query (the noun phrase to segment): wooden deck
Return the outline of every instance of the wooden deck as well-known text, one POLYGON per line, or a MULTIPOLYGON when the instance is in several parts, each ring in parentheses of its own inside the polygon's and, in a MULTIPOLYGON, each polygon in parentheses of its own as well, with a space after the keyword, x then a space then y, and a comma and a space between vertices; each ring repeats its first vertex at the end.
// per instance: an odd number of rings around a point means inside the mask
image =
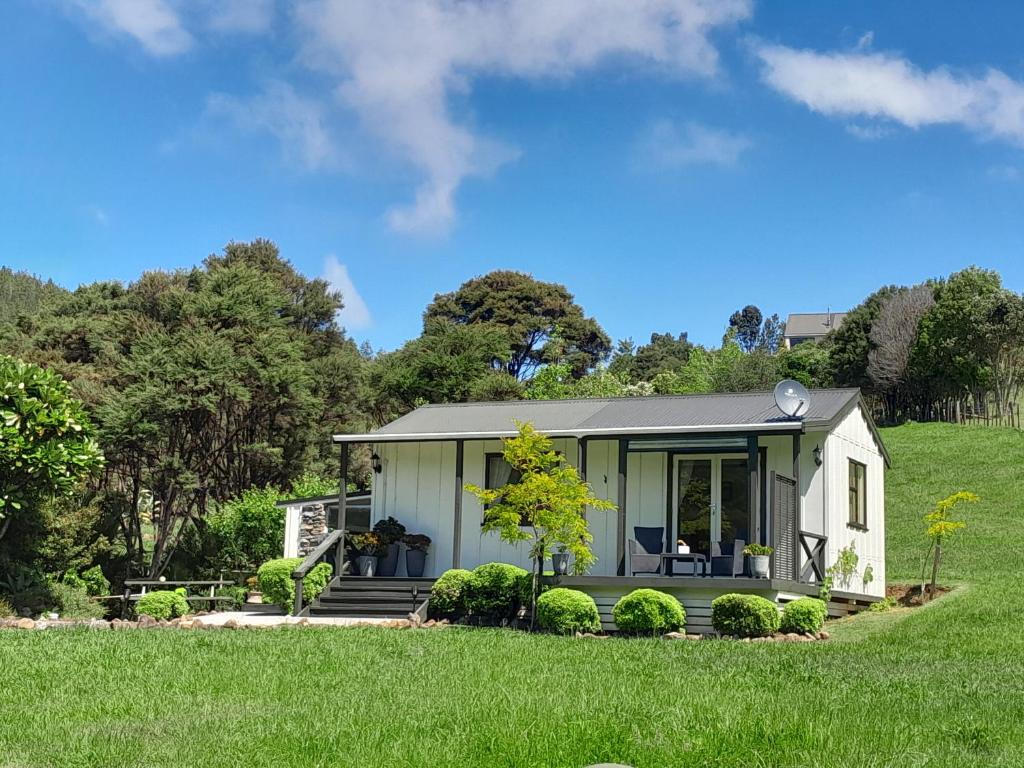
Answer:
MULTIPOLYGON (((686 631, 695 634, 708 634, 714 631, 711 625, 711 602, 718 596, 729 593, 757 594, 781 605, 804 596, 818 596, 818 585, 782 579, 761 579, 738 577, 650 576, 631 577, 613 576, 564 576, 560 577, 546 577, 545 581, 550 585, 577 589, 591 595, 597 604, 603 630, 612 631, 616 629, 612 616, 612 608, 621 597, 635 589, 650 588, 670 594, 678 599, 686 611, 686 631)), ((833 591, 829 607, 829 617, 839 618, 865 609, 879 598, 851 593, 833 591)))

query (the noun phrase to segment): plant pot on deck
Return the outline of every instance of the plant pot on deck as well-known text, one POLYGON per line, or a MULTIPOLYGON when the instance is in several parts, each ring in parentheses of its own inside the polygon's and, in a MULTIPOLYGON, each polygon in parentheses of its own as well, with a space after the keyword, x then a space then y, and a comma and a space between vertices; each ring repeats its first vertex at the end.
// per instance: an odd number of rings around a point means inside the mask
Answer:
POLYGON ((553 553, 551 557, 553 570, 556 575, 567 575, 569 571, 570 555, 569 553, 553 553))
POLYGON ((357 558, 357 563, 360 575, 367 577, 372 577, 377 574, 378 564, 378 556, 362 555, 357 558))
POLYGON ((769 578, 770 556, 766 555, 748 555, 750 565, 751 575, 755 578, 769 578))
POLYGON ((383 577, 394 577, 397 571, 400 551, 400 544, 396 541, 387 546, 384 556, 379 559, 376 575, 383 577))
POLYGON ((428 553, 424 550, 406 549, 406 568, 408 577, 418 578, 423 576, 425 569, 425 560, 428 553))

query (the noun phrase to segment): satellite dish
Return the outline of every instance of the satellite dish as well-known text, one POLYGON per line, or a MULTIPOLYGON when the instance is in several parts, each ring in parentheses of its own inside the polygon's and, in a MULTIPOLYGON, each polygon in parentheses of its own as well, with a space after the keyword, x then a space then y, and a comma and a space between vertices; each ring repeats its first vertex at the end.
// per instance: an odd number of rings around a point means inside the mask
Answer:
POLYGON ((796 419, 802 418, 810 408, 810 395, 807 389, 800 382, 790 379, 786 379, 778 383, 774 390, 774 396, 777 407, 788 417, 796 419))

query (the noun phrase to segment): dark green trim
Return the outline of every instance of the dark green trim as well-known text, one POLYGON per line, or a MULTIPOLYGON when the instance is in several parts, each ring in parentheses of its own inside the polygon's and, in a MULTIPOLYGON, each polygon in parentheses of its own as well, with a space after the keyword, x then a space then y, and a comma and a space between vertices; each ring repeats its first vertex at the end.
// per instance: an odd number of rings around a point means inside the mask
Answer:
POLYGON ((454 526, 453 557, 453 568, 459 568, 461 560, 461 543, 464 484, 464 442, 459 439, 456 443, 455 468, 454 526))
POLYGON ((625 574, 625 551, 626 529, 627 471, 628 462, 627 443, 626 439, 619 439, 618 444, 618 467, 617 500, 618 505, 617 518, 617 572, 620 576, 625 574))

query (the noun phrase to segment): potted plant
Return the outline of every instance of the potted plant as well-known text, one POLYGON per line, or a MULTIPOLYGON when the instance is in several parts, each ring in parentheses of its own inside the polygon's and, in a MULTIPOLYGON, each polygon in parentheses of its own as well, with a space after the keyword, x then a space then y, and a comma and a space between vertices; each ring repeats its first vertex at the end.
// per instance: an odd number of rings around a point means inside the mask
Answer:
POLYGON ((377 521, 372 530, 381 537, 384 551, 378 563, 377 575, 384 577, 394 577, 397 571, 401 542, 406 533, 406 527, 394 518, 390 516, 384 520, 377 521))
POLYGON ((403 540, 407 548, 406 553, 406 562, 407 576, 416 578, 422 577, 425 569, 425 559, 431 543, 431 539, 427 536, 422 534, 411 534, 405 536, 403 540))
POLYGON ((686 554, 690 553, 690 548, 683 538, 679 538, 677 541, 677 554, 686 554))
POLYGON ((570 555, 565 545, 558 547, 558 551, 551 555, 553 570, 556 575, 567 575, 569 571, 570 555))
POLYGON ((358 553, 357 564, 360 575, 372 577, 377 573, 378 560, 384 549, 383 542, 379 534, 372 532, 353 535, 352 542, 354 547, 358 553))
POLYGON ((754 578, 768 578, 770 558, 774 551, 772 547, 758 544, 749 544, 743 550, 743 554, 750 558, 751 569, 751 573, 754 578))
POLYGON ((248 603, 262 604, 262 594, 259 589, 258 580, 258 576, 251 576, 246 581, 247 588, 246 601, 248 603))

